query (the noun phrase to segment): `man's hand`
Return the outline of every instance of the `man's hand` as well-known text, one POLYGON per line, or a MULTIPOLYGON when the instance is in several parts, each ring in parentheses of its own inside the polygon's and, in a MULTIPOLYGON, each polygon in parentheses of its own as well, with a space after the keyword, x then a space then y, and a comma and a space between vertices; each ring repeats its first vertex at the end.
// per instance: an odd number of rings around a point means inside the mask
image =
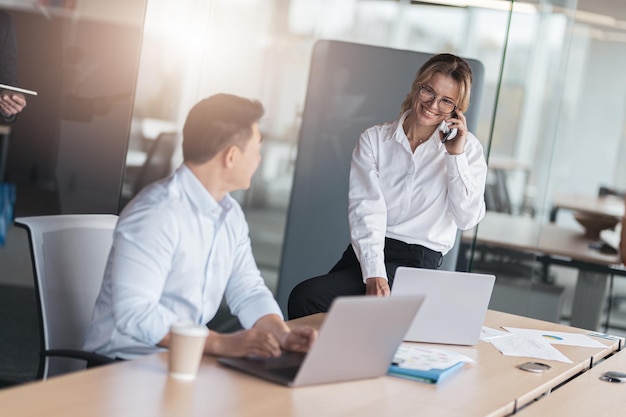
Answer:
POLYGON ((308 351, 317 337, 317 330, 309 326, 299 326, 294 328, 285 334, 281 341, 281 346, 284 350, 300 352, 308 352, 308 351))
POLYGON ((255 356, 265 358, 281 356, 281 347, 276 337, 271 333, 267 331, 252 328, 248 330, 244 330, 228 334, 221 334, 211 330, 205 346, 205 353, 218 356, 237 357, 255 356))
POLYGON ((12 116, 17 114, 22 111, 26 104, 26 100, 24 95, 20 93, 12 92, 5 92, 0 93, 0 110, 4 115, 8 116, 12 116))
POLYGON ((387 279, 380 277, 371 277, 366 279, 366 295, 372 295, 385 297, 390 295, 390 290, 389 285, 387 279))

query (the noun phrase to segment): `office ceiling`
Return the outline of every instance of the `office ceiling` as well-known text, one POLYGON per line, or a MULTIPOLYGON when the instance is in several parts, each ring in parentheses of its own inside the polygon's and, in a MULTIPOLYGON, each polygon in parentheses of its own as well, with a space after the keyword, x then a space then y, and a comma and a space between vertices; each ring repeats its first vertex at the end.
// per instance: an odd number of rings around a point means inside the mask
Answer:
MULTIPOLYGON (((598 15, 600 22, 604 21, 604 26, 610 26, 616 19, 619 29, 626 30, 626 3, 622 0, 512 0, 519 4, 529 4, 538 8, 542 7, 547 9, 551 7, 558 11, 565 10, 571 10, 582 11, 598 15)), ((456 7, 466 7, 470 4, 481 8, 481 0, 411 0, 411 4, 438 4, 456 7)), ((504 9, 510 7, 511 0, 496 0, 506 3, 504 9)), ((398 2, 404 0, 394 0, 398 2)), ((485 0, 485 2, 493 0, 485 0)))
POLYGON ((549 3, 557 7, 561 7, 566 9, 570 9, 574 7, 579 11, 583 11, 605 16, 626 22, 626 2, 623 0, 578 0, 577 2, 574 0, 553 0, 548 2, 544 0, 515 0, 521 3, 528 3, 538 6, 541 4, 545 5, 549 3))

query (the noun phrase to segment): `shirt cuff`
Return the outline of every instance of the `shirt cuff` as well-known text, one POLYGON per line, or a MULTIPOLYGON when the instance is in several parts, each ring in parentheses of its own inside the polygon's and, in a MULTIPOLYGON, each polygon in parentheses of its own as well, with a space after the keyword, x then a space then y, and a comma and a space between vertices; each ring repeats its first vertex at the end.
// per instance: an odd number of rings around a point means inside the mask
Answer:
POLYGON ((446 162, 447 170, 449 177, 453 178, 458 176, 462 177, 466 176, 469 171, 469 167, 467 157, 468 156, 464 153, 457 155, 447 155, 446 162))
POLYGON ((269 314, 275 314, 284 319, 282 313, 282 312, 273 297, 259 297, 251 302, 247 302, 245 306, 238 312, 237 316, 241 324, 245 329, 249 329, 262 317, 269 314))
POLYGON ((9 124, 7 123, 12 123, 16 121, 17 115, 16 114, 12 115, 7 115, 2 112, 0 112, 1 117, 3 122, 9 124))
POLYGON ((365 283, 367 278, 376 277, 380 277, 387 278, 387 274, 385 265, 384 260, 377 256, 362 259, 360 263, 361 267, 362 275, 363 282, 365 283))

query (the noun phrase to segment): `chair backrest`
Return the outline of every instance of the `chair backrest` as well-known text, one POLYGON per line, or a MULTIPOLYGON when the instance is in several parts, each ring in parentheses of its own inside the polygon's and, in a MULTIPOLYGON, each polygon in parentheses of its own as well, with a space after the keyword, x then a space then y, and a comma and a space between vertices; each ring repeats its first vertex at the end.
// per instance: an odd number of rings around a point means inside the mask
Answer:
MULTIPOLYGON (((102 281, 106 263, 112 243, 113 232, 118 218, 116 215, 102 214, 80 214, 76 215, 57 215, 16 218, 15 224, 28 230, 35 280, 35 287, 39 308, 42 352, 54 349, 82 349, 84 339, 102 281)), ((64 358, 51 358, 42 356, 39 373, 44 378, 85 368, 85 363, 64 358)))

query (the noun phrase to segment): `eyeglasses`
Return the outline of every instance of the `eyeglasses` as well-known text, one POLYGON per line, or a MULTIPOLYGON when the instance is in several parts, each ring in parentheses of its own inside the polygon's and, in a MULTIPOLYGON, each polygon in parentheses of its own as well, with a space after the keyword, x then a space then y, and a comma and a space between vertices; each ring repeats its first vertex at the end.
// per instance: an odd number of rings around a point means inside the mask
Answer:
MULTIPOLYGON (((437 96, 434 90, 428 86, 424 85, 420 85, 418 92, 418 99, 422 102, 427 103, 431 102, 437 98, 437 96)), ((450 114, 456 110, 457 106, 454 102, 449 99, 444 97, 439 99, 437 103, 438 108, 441 113, 446 114, 450 114)))

